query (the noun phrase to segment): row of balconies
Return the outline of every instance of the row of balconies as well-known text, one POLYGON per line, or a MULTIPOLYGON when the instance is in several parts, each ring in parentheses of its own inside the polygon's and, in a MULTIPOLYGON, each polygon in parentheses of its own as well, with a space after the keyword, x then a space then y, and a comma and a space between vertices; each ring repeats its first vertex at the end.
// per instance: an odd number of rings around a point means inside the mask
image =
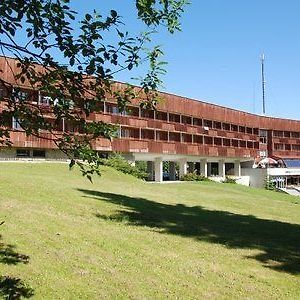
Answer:
POLYGON ((216 156, 225 157, 234 157, 249 158, 258 156, 258 151, 254 149, 241 149, 230 147, 186 144, 178 142, 145 141, 124 139, 116 139, 111 142, 107 140, 103 139, 99 139, 93 143, 96 150, 105 151, 133 152, 136 153, 154 153, 173 154, 190 155, 207 156, 218 157, 216 156))
POLYGON ((259 141, 259 136, 252 134, 243 134, 238 132, 234 132, 221 130, 217 130, 200 126, 189 125, 169 123, 164 121, 156 120, 141 119, 137 117, 131 117, 119 116, 107 114, 93 114, 90 119, 92 119, 95 121, 102 121, 107 123, 118 124, 134 128, 134 127, 138 128, 153 129, 164 131, 175 132, 181 132, 191 134, 197 134, 208 135, 214 137, 225 137, 233 139, 249 140, 254 141, 259 141))

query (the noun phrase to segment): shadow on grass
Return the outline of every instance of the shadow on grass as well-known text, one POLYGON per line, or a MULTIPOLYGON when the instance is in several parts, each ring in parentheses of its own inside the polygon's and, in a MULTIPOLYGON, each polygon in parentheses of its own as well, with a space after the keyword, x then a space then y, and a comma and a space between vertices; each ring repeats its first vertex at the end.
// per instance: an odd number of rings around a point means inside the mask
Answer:
MULTIPOLYGON (((34 290, 31 288, 25 285, 23 281, 19 278, 8 276, 0 276, 0 295, 5 299, 14 299, 29 298, 34 295, 34 290)), ((27 264, 29 261, 29 256, 16 252, 16 248, 14 245, 6 244, 0 241, 0 263, 10 265, 16 265, 20 263, 27 264)), ((2 239, 1 234, 0 239, 2 239)))
POLYGON ((28 287, 23 283, 21 279, 7 276, 3 276, 1 277, 0 278, 0 295, 3 296, 3 299, 16 299, 29 298, 33 296, 34 295, 33 290, 32 288, 28 287))
MULTIPOLYGON (((19 263, 28 263, 29 259, 29 256, 22 254, 18 253, 14 250, 17 248, 13 245, 7 244, 0 242, 0 263, 7 264, 11 264, 15 265, 19 263)), ((1 239, 1 235, 0 237, 1 239)))
POLYGON ((116 214, 108 216, 97 214, 95 215, 99 218, 120 222, 125 221, 136 226, 147 226, 162 233, 178 235, 212 243, 217 243, 222 244, 229 248, 252 249, 261 250, 260 254, 248 258, 255 259, 260 262, 265 266, 278 271, 282 271, 293 274, 300 274, 300 225, 271 220, 260 219, 250 215, 240 215, 231 213, 224 211, 214 211, 208 210, 200 206, 189 207, 182 204, 172 205, 155 202, 147 199, 130 197, 111 193, 107 193, 89 190, 78 189, 88 197, 94 198, 121 206, 123 210, 118 210, 116 214))

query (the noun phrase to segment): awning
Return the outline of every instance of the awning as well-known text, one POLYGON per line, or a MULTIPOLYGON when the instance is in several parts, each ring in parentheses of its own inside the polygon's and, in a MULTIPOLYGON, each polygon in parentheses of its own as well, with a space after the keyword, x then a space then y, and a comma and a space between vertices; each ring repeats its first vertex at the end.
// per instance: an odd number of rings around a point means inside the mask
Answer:
POLYGON ((300 168, 300 159, 282 159, 284 163, 287 168, 300 168))

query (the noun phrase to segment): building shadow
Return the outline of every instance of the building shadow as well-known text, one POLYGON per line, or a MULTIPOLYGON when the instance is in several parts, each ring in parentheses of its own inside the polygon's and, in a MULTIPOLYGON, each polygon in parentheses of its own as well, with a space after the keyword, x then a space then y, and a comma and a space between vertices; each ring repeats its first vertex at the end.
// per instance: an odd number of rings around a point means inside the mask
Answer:
POLYGON ((85 196, 94 198, 121 206, 122 209, 118 210, 114 215, 108 215, 95 214, 99 218, 139 226, 147 226, 160 233, 177 235, 211 243, 216 243, 224 245, 229 248, 250 249, 255 249, 260 250, 260 254, 246 258, 257 260, 265 266, 275 270, 295 274, 300 274, 300 225, 271 220, 261 219, 251 215, 241 215, 223 211, 209 210, 199 206, 187 206, 183 204, 172 205, 152 201, 147 199, 130 197, 124 195, 81 189, 79 189, 85 196))
MULTIPOLYGON (((28 286, 19 278, 8 276, 0 276, 0 295, 5 299, 14 299, 29 298, 34 295, 34 290, 28 286)), ((12 265, 16 265, 20 263, 27 264, 29 261, 29 256, 16 252, 16 246, 10 244, 6 244, 2 242, 2 237, 0 234, 0 264, 12 265)))

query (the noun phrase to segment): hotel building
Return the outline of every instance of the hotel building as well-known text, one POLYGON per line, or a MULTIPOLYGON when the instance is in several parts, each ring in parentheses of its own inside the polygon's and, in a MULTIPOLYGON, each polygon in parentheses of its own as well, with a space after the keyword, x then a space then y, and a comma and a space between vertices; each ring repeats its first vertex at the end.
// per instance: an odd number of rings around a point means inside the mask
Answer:
MULTIPOLYGON (((87 119, 95 121, 101 121, 119 125, 119 137, 111 141, 101 138, 95 141, 93 145, 94 149, 103 153, 120 152, 130 161, 147 161, 149 180, 163 181, 163 162, 168 161, 169 169, 168 176, 171 181, 189 172, 197 172, 208 177, 223 178, 227 175, 235 176, 245 185, 261 186, 265 175, 273 177, 278 185, 297 185, 300 181, 300 121, 256 115, 249 113, 171 94, 160 92, 161 101, 157 104, 157 111, 141 109, 139 105, 139 100, 135 99, 128 108, 127 113, 119 113, 116 102, 113 98, 102 103, 102 112, 91 114, 87 119), (278 161, 280 168, 252 169, 253 164, 265 157, 271 157, 278 161)), ((65 159, 51 141, 30 136, 26 136, 16 121, 12 119, 11 132, 12 148, 3 148, 0 152, 0 159, 65 159)), ((15 82, 12 70, 16 70, 16 60, 0 57, 0 76, 3 80, 19 87, 24 93, 29 94, 33 101, 47 109, 49 95, 42 95, 38 90, 34 90, 15 82)), ((72 131, 73 129, 62 120, 58 130, 62 131, 72 131)), ((0 90, 0 97, 6 97, 4 90, 0 90)), ((116 83, 116 88, 122 88, 122 83, 116 83)), ((3 102, 0 106, 0 113, 4 106, 3 102)))

